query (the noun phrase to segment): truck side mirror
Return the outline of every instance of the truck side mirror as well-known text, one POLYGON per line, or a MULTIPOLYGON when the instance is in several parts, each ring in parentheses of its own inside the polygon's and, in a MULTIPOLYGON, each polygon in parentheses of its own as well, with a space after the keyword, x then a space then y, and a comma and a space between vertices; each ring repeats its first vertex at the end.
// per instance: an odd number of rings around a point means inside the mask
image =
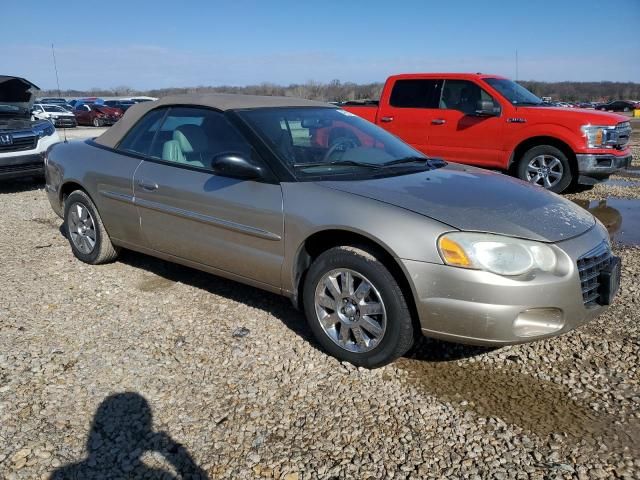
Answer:
POLYGON ((478 102, 475 114, 479 116, 499 116, 501 112, 500 108, 498 104, 491 100, 480 100, 478 102))

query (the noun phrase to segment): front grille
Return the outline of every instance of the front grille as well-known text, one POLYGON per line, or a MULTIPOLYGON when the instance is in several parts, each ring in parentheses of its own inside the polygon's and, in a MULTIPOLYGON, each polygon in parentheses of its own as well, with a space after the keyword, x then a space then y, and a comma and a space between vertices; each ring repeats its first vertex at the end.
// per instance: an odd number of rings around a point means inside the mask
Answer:
POLYGON ((583 302, 585 306, 592 306, 599 304, 600 296, 600 285, 599 280, 601 271, 610 265, 612 258, 611 252, 607 242, 603 241, 600 245, 588 252, 577 260, 577 264, 581 283, 583 302))
POLYGON ((30 150, 36 148, 37 142, 37 136, 31 136, 17 137, 14 136, 10 145, 0 145, 0 152, 6 152, 23 151, 30 150))
POLYGON ((626 121, 627 122, 622 122, 617 125, 615 130, 616 134, 617 141, 615 146, 619 149, 623 149, 629 143, 632 130, 630 122, 626 121))
POLYGON ((44 163, 39 162, 37 163, 32 163, 12 165, 4 166, 0 166, 0 174, 12 173, 16 172, 29 171, 42 168, 44 163))
POLYGON ((55 126, 58 127, 71 126, 75 126, 76 122, 75 118, 59 118, 55 120, 55 126))

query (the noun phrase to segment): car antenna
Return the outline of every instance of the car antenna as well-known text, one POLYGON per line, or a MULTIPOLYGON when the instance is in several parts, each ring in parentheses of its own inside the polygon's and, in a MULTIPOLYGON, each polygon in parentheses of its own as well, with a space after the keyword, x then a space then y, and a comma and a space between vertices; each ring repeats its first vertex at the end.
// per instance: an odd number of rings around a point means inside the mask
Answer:
MULTIPOLYGON (((55 53, 54 45, 53 43, 51 44, 52 52, 54 69, 56 77, 57 88, 58 92, 58 96, 61 97, 61 92, 58 74, 56 58, 55 53)), ((66 127, 63 126, 64 142, 64 143, 68 143, 66 131, 66 127)))

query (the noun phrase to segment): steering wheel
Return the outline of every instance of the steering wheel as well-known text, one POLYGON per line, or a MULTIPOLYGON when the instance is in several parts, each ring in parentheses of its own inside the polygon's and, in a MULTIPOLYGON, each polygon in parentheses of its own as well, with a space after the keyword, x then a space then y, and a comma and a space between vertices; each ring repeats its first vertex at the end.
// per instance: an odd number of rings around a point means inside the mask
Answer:
POLYGON ((349 149, 356 148, 360 146, 358 140, 354 138, 350 137, 338 137, 323 156, 322 162, 327 162, 330 157, 337 151, 341 151, 343 152, 349 149))

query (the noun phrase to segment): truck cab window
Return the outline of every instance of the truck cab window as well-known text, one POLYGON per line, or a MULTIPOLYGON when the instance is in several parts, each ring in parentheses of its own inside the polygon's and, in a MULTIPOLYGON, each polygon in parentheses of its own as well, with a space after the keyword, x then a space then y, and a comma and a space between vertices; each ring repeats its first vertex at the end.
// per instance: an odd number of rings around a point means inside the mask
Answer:
POLYGON ((462 112, 468 115, 473 114, 480 109, 483 103, 488 102, 498 105, 491 96, 475 83, 465 80, 445 80, 439 103, 439 108, 457 110, 462 112))
POLYGON ((410 79, 406 80, 397 80, 393 87, 390 98, 390 106, 398 108, 438 108, 438 103, 442 81, 437 79, 410 79))

